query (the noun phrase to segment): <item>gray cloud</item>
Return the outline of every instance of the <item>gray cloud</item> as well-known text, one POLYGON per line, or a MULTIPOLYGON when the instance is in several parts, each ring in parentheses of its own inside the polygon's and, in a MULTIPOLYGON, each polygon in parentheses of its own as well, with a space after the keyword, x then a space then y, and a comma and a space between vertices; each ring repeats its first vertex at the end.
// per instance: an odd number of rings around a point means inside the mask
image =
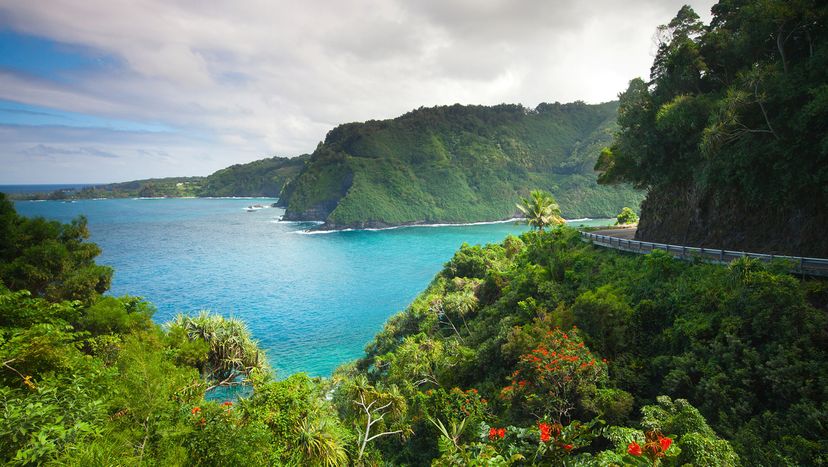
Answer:
MULTIPOLYGON (((123 141, 111 141, 112 132, 55 130, 61 138, 73 140, 76 147, 96 148, 123 156, 117 161, 133 171, 112 166, 112 178, 154 170, 150 175, 182 175, 181 168, 197 173, 270 154, 293 155, 311 151, 336 123, 392 117, 421 106, 513 102, 531 106, 543 101, 574 101, 600 102, 614 99, 631 78, 648 74, 655 26, 669 21, 684 1, 664 0, 597 0, 592 2, 539 0, 370 0, 289 2, 265 0, 204 2, 193 0, 137 0, 125 3, 102 0, 44 0, 36 2, 0 2, 0 26, 82 47, 121 66, 74 73, 71 80, 36 79, 0 69, 0 98, 97 116, 160 124, 176 129, 173 134, 123 137, 123 141), (147 164, 139 149, 169 154, 166 165, 147 164)), ((16 168, 14 177, 0 182, 36 182, 50 172, 47 166, 16 168)), ((21 148, 8 140, 0 140, 0 163, 9 164, 21 148)), ((25 132, 33 139, 26 148, 55 138, 49 128, 25 132)), ((703 17, 714 0, 690 1, 703 17)), ((67 172, 52 170, 55 178, 67 172)))
POLYGON ((110 152, 104 151, 94 147, 73 147, 73 148, 49 146, 42 144, 37 145, 21 150, 20 153, 27 156, 53 158, 56 157, 75 156, 90 157, 113 158, 118 158, 119 156, 110 152))

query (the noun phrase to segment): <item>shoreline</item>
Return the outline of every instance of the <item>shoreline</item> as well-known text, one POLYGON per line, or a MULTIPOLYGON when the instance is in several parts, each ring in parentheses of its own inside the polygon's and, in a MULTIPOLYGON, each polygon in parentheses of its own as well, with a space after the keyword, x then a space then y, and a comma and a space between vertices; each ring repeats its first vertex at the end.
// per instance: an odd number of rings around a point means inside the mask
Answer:
MULTIPOLYGON (((314 228, 295 231, 294 233, 305 235, 315 235, 345 232, 372 231, 381 231, 394 230, 404 228, 424 228, 457 227, 483 225, 491 225, 502 224, 521 221, 524 218, 511 218, 491 221, 483 221, 460 223, 410 223, 380 227, 367 227, 363 228, 357 227, 325 228, 325 223, 321 224, 314 228)), ((578 222, 591 221, 599 219, 603 219, 603 217, 586 218, 565 219, 566 224, 578 222)), ((319 223, 323 221, 307 221, 285 220, 279 220, 280 223, 319 223)))
POLYGON ((20 198, 9 196, 12 194, 6 193, 10 200, 16 202, 47 202, 45 201, 59 202, 96 201, 105 200, 152 200, 175 199, 264 199, 278 201, 279 197, 265 196, 172 196, 150 197, 138 197, 134 196, 114 197, 77 198, 55 199, 25 198, 20 198))

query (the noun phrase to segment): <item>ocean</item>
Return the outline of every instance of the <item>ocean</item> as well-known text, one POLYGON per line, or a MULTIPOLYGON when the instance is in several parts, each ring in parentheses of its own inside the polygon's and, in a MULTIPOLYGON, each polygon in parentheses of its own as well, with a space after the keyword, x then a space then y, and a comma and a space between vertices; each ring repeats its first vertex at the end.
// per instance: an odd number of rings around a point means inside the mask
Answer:
MULTIPOLYGON (((81 214, 88 218, 91 237, 103 250, 98 262, 115 268, 110 294, 141 296, 158 307, 154 319, 161 324, 179 313, 197 313, 203 309, 244 320, 281 378, 295 372, 306 372, 314 376, 328 376, 338 366, 361 356, 365 347, 390 316, 402 310, 423 290, 464 241, 470 244, 502 241, 507 235, 526 231, 526 227, 513 222, 464 226, 408 227, 376 231, 350 231, 307 234, 313 224, 278 221, 284 211, 277 207, 248 212, 244 208, 252 204, 270 205, 274 199, 122 199, 63 201, 16 201, 17 211, 26 216, 41 216, 66 222, 81 214)), ((608 225, 608 220, 580 222, 592 225, 608 225)))

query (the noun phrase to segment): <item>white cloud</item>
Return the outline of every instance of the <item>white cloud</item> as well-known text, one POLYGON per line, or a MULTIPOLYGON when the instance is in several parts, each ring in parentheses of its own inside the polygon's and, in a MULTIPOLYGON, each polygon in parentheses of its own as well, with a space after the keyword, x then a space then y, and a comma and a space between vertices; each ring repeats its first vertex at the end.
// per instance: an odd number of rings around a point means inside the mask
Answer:
MULTIPOLYGON (((657 25, 669 21, 684 1, 662 0, 567 2, 544 0, 424 0, 415 2, 378 0, 280 2, 263 0, 202 2, 193 0, 46 0, 23 2, 0 0, 0 27, 87 48, 104 56, 116 57, 121 66, 94 71, 74 71, 70 80, 53 81, 0 72, 0 98, 99 116, 167 125, 178 132, 175 143, 138 139, 130 144, 149 144, 144 150, 163 151, 184 161, 191 174, 202 174, 229 164, 256 159, 269 154, 294 155, 312 151, 328 130, 342 122, 393 117, 416 107, 455 103, 476 104, 518 102, 531 107, 543 101, 574 101, 600 102, 614 99, 632 77, 649 74, 651 39, 657 25)), ((174 175, 180 165, 153 165, 150 175, 136 145, 126 152, 107 141, 78 141, 76 145, 119 155, 118 163, 139 168, 124 177, 174 175)), ((16 168, 16 179, 0 180, 26 182, 50 181, 43 176, 66 177, 66 172, 33 166, 16 168)), ((0 141, 0 162, 11 162, 11 154, 22 147, 0 141)), ((690 3, 706 19, 712 0, 701 0, 690 3)), ((41 127, 39 145, 55 138, 41 127)), ((120 171, 105 178, 122 177, 120 171)))

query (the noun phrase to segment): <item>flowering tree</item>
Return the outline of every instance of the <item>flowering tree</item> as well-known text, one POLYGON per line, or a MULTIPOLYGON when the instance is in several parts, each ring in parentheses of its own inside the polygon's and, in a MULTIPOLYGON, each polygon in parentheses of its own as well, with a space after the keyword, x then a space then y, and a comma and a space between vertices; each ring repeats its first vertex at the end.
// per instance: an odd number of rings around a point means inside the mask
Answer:
POLYGON ((645 434, 645 441, 642 447, 637 441, 630 442, 627 447, 627 454, 633 457, 624 459, 629 465, 650 465, 657 466, 670 454, 673 458, 676 453, 676 449, 669 453, 668 451, 673 442, 672 438, 663 435, 657 431, 647 431, 645 434))
POLYGON ((520 357, 517 368, 510 377, 511 384, 503 389, 501 393, 503 397, 521 400, 531 408, 542 410, 542 415, 547 415, 559 424, 569 419, 571 411, 575 408, 578 397, 591 390, 607 378, 607 361, 598 358, 586 347, 578 333, 578 329, 574 327, 569 331, 565 332, 557 328, 547 333, 536 348, 520 357))

